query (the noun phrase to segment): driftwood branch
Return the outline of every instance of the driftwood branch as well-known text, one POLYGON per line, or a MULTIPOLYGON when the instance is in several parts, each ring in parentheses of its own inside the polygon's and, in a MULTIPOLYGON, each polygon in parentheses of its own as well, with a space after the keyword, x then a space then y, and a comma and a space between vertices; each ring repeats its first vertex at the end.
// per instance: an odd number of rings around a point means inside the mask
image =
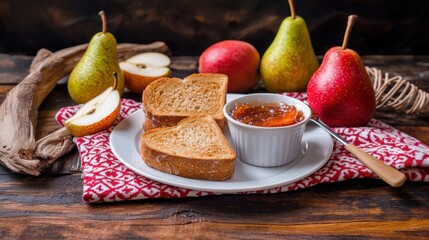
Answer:
MULTIPOLYGON (((36 142, 35 136, 38 114, 37 110, 43 101, 56 85, 57 81, 65 77, 70 73, 81 57, 87 48, 87 44, 84 44, 61 50, 53 53, 45 49, 39 50, 30 67, 30 72, 24 79, 7 94, 6 98, 0 107, 0 129, 2 129, 2 134, 0 134, 0 163, 14 172, 35 175, 39 175, 43 166, 48 166, 56 160, 71 150, 74 146, 71 135, 63 128, 37 141, 36 142)), ((155 42, 151 44, 136 44, 124 43, 117 46, 118 59, 123 60, 138 53, 155 51, 169 54, 169 48, 162 42, 155 42)))
POLYGON ((73 149, 74 145, 72 138, 66 129, 63 127, 52 133, 40 139, 36 143, 36 147, 34 151, 34 155, 41 159, 45 159, 48 161, 47 164, 50 165, 66 153, 73 149))

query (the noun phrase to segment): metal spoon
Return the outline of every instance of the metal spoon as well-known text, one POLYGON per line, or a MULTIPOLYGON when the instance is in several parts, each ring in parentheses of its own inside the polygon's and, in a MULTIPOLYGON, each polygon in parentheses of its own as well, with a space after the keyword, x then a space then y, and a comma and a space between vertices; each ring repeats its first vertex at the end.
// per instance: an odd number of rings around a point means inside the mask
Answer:
POLYGON ((312 116, 311 121, 319 126, 327 132, 346 147, 344 148, 356 156, 358 160, 375 173, 379 177, 383 180, 390 185, 394 187, 399 187, 405 182, 406 178, 403 173, 388 165, 354 145, 348 142, 343 138, 334 132, 316 116, 312 116))

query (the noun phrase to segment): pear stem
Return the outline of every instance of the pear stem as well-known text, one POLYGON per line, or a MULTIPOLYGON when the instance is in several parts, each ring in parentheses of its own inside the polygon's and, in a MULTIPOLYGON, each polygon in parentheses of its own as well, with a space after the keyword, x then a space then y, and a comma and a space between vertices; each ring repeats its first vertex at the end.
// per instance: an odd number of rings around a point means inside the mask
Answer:
POLYGON ((357 15, 350 15, 348 18, 347 28, 346 29, 343 41, 342 48, 344 51, 347 47, 347 46, 349 38, 350 33, 353 26, 356 21, 357 21, 358 17, 357 15))
POLYGON ((113 87, 112 85, 113 89, 114 90, 115 90, 117 86, 118 82, 118 73, 117 72, 113 72, 114 82, 113 83, 113 87))
POLYGON ((296 15, 294 5, 293 0, 288 0, 290 8, 292 18, 295 19, 296 17, 296 15))
POLYGON ((106 33, 107 31, 107 27, 106 16, 104 11, 101 11, 97 14, 101 17, 102 23, 102 33, 106 33))

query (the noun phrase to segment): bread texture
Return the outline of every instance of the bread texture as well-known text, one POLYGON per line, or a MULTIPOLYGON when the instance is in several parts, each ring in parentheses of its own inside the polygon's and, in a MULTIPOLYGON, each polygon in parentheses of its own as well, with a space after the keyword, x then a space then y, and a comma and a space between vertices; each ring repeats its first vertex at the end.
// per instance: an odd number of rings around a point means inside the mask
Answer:
POLYGON ((188 178, 219 181, 233 178, 236 154, 223 134, 221 130, 212 116, 207 115, 205 116, 191 116, 179 122, 176 127, 157 128, 144 132, 141 137, 141 155, 144 162, 149 166, 158 170, 168 173, 188 178))
POLYGON ((154 128, 175 126, 178 122, 187 117, 194 115, 211 115, 223 130, 225 123, 225 118, 222 111, 226 100, 228 77, 223 74, 204 74, 193 74, 183 79, 163 77, 156 80, 148 85, 143 94, 142 100, 143 104, 143 110, 146 116, 143 126, 144 130, 148 130, 154 128))

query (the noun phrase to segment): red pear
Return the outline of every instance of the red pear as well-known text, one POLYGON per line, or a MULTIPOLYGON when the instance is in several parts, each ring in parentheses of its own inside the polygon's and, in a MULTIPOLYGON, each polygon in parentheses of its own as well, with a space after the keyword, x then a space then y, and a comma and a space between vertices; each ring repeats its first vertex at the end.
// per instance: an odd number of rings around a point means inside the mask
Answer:
POLYGON ((358 17, 353 15, 349 17, 348 24, 342 47, 334 47, 328 50, 325 55, 321 65, 311 78, 307 88, 308 102, 310 106, 323 122, 332 127, 343 127, 362 126, 367 124, 371 119, 375 111, 375 95, 372 83, 366 71, 362 61, 358 53, 350 49, 346 48, 351 28, 358 17))

